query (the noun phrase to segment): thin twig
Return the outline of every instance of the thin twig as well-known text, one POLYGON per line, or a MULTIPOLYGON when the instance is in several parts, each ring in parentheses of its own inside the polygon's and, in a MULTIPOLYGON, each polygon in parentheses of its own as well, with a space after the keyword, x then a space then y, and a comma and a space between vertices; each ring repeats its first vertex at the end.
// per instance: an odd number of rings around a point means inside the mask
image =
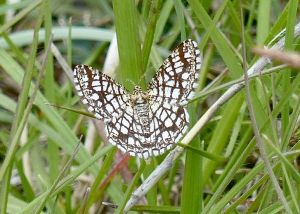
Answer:
POLYGON ((254 111, 253 104, 252 106, 250 91, 249 80, 247 72, 246 57, 246 51, 245 44, 243 18, 243 10, 241 6, 241 0, 240 1, 240 8, 241 28, 242 50, 243 61, 243 65, 245 82, 245 89, 246 101, 249 112, 250 120, 251 118, 251 123, 256 141, 256 144, 258 148, 267 171, 269 175, 274 187, 278 197, 285 209, 288 213, 292 213, 292 212, 284 195, 282 191, 274 173, 266 151, 263 145, 258 126, 254 111))
MULTIPOLYGON (((244 83, 244 77, 241 77, 241 78, 231 81, 225 83, 221 85, 217 86, 213 88, 209 87, 206 87, 194 96, 194 98, 189 102, 192 102, 206 96, 210 94, 215 93, 226 88, 228 88, 233 85, 239 83, 244 83)), ((254 75, 248 76, 250 80, 252 79, 266 75, 273 74, 271 73, 277 72, 287 67, 287 65, 280 65, 268 69, 264 69, 264 71, 260 73, 255 73, 253 74, 254 75)), ((219 76, 216 78, 219 78, 220 74, 219 76)))
MULTIPOLYGON (((174 150, 170 152, 160 165, 159 164, 156 168, 142 184, 133 193, 131 197, 128 201, 124 210, 125 213, 138 202, 140 198, 142 198, 161 178, 172 166, 176 158, 178 158, 184 149, 177 146, 174 150)), ((181 141, 184 144, 188 144, 204 126, 214 115, 220 107, 244 87, 244 83, 237 83, 229 88, 206 112, 198 121, 189 132, 181 141)), ((265 57, 261 57, 247 71, 247 75, 252 75, 261 72, 264 68, 271 60, 265 57)), ((271 49, 278 49, 282 50, 284 47, 285 38, 281 38, 271 49)), ((295 27, 294 36, 297 37, 300 35, 300 22, 295 27)))

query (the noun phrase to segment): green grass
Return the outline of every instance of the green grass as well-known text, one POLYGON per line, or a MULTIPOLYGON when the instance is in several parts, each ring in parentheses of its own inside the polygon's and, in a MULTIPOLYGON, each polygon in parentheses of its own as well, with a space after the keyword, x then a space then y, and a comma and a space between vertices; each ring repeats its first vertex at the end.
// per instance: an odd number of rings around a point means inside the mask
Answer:
MULTIPOLYGON (((102 124, 98 121, 88 122, 91 118, 79 112, 86 111, 75 92, 70 75, 70 67, 85 63, 102 70, 109 45, 115 31, 118 41, 119 65, 116 71, 116 79, 131 91, 135 83, 144 88, 173 48, 187 38, 198 39, 203 58, 198 90, 194 99, 188 106, 190 117, 190 129, 225 91, 243 78, 244 67, 249 68, 260 58, 250 51, 254 45, 274 45, 280 38, 285 37, 284 49, 299 52, 299 38, 294 38, 294 28, 299 17, 297 0, 282 1, 258 0, 254 1, 226 0, 216 5, 211 1, 187 0, 148 1, 118 0, 94 2, 90 1, 76 5, 69 1, 63 2, 46 0, 42 1, 36 0, 13 4, 0 4, 0 200, 0 213, 122 213, 135 190, 144 183, 146 178, 163 162, 168 153, 148 161, 126 156, 113 146, 105 143, 102 124), (62 56, 49 49, 52 40, 62 56), (16 10, 9 20, 4 20, 11 9, 16 10), (118 206, 103 205, 102 201, 118 206), (287 33, 279 34, 285 27, 287 33), (244 15, 241 20, 240 7, 244 15)), ((145 197, 132 207, 131 213, 265 213, 300 213, 300 175, 299 171, 300 143, 300 71, 275 62, 265 67, 262 74, 249 78, 248 91, 243 89, 226 101, 187 146, 183 141, 184 153, 171 163, 171 167, 144 193, 145 197), (249 108, 253 109, 254 120, 250 116, 249 108)))

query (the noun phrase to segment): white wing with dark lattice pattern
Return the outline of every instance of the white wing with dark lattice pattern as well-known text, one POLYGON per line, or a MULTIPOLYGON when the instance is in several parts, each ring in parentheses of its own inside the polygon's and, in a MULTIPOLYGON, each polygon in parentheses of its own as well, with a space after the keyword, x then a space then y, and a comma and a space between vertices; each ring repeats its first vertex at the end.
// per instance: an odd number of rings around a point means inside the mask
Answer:
POLYGON ((179 45, 164 62, 150 83, 147 92, 143 92, 140 87, 136 87, 131 95, 124 88, 109 77, 87 66, 83 65, 76 66, 74 70, 74 80, 77 91, 83 103, 87 105, 90 112, 94 113, 97 118, 105 121, 109 142, 116 146, 124 152, 126 152, 133 156, 137 156, 141 158, 146 158, 163 154, 167 150, 179 141, 188 128, 189 116, 184 106, 192 98, 195 88, 197 87, 198 75, 201 65, 200 51, 197 47, 197 43, 191 40, 187 40, 179 45))
POLYGON ((124 87, 115 82, 112 78, 106 75, 101 73, 97 70, 85 65, 78 65, 73 69, 75 87, 79 96, 80 96, 83 103, 87 105, 87 109, 97 117, 95 118, 101 119, 105 121, 109 121, 113 118, 118 116, 126 107, 129 103, 129 95, 124 87))
POLYGON ((180 106, 173 106, 168 103, 157 103, 150 106, 150 110, 151 118, 149 126, 149 130, 141 123, 136 113, 132 107, 128 106, 123 113, 117 118, 115 118, 106 124, 106 131, 108 134, 109 142, 118 147, 121 151, 129 153, 132 156, 136 156, 146 159, 151 156, 157 156, 162 154, 171 148, 175 143, 179 141, 188 128, 188 122, 189 118, 188 114, 184 108, 180 106))
POLYGON ((187 104, 189 100, 193 97, 195 88, 197 87, 199 71, 201 66, 201 60, 200 51, 195 41, 189 39, 180 44, 171 54, 164 62, 150 83, 148 91, 149 95, 152 96, 154 101, 159 102, 168 102, 172 104, 183 105, 187 104))

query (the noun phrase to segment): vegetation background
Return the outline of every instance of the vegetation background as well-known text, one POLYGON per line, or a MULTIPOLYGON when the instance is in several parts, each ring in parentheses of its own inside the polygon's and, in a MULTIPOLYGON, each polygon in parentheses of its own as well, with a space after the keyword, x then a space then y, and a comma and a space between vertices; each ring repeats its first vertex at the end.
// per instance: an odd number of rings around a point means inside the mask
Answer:
MULTIPOLYGON (((239 0, 209 1, 196 0, 182 1, 178 0, 138 1, 131 0, 93 1, 24 0, 11 3, 1 0, 0 11, 0 178, 0 213, 122 213, 132 194, 163 161, 168 154, 147 161, 122 154, 106 142, 101 122, 86 116, 85 111, 74 91, 70 69, 77 64, 87 64, 113 74, 128 90, 132 90, 133 82, 144 87, 174 47, 187 38, 192 38, 198 42, 203 55, 199 90, 194 100, 189 106, 192 127, 205 112, 212 107, 230 86, 243 80, 243 75, 248 68, 262 59, 252 53, 251 48, 257 45, 271 46, 285 36, 284 49, 290 51, 299 51, 299 33, 294 28, 299 19, 297 0, 282 1, 268 0, 243 1, 239 0), (109 46, 115 35, 118 41, 119 63, 115 47, 109 46)), ((183 213, 300 213, 300 155, 300 118, 300 75, 299 70, 274 62, 258 71, 259 75, 247 82, 245 88, 229 99, 215 111, 212 118, 197 130, 201 130, 185 148, 184 152, 171 162, 167 173, 162 173, 137 204, 129 212, 183 213)))

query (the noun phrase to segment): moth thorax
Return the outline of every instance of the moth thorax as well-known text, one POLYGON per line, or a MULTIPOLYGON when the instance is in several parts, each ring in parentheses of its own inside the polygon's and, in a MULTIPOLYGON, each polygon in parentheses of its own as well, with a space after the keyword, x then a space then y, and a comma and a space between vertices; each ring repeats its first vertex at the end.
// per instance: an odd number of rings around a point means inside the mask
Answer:
POLYGON ((131 99, 133 106, 133 108, 135 115, 142 126, 145 134, 149 133, 150 129, 150 115, 148 99, 147 94, 142 91, 140 87, 136 86, 134 90, 132 97, 131 95, 131 99))
POLYGON ((148 95, 144 92, 142 90, 139 86, 135 86, 134 90, 131 96, 131 101, 133 105, 146 104, 148 103, 148 95))

